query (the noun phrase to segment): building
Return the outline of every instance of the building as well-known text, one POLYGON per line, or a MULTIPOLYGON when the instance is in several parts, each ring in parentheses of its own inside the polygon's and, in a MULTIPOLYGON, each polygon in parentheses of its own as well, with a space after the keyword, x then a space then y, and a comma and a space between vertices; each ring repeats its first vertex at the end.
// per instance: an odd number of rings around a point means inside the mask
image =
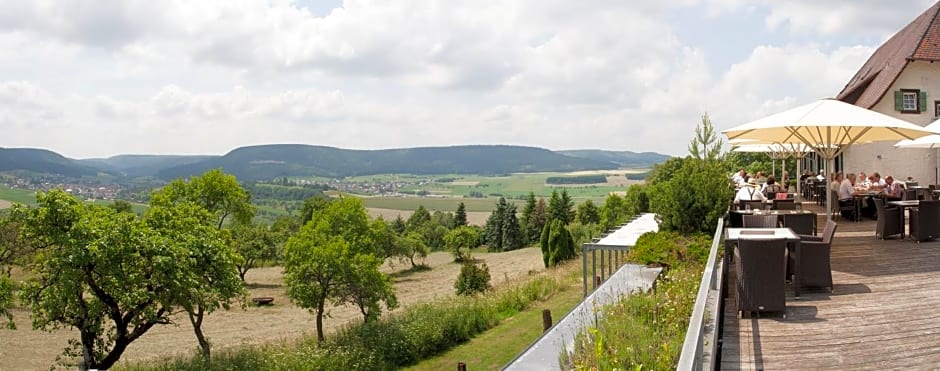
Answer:
MULTIPOLYGON (((879 47, 837 96, 839 100, 869 109, 922 126, 926 125, 940 118, 940 62, 940 44, 940 1, 923 13, 879 47)), ((863 171, 870 173, 877 170, 882 176, 891 175, 902 180, 909 176, 923 184, 933 184, 940 183, 936 169, 938 149, 900 149, 892 147, 895 142, 880 142, 849 146, 843 154, 839 168, 854 172, 863 171)))

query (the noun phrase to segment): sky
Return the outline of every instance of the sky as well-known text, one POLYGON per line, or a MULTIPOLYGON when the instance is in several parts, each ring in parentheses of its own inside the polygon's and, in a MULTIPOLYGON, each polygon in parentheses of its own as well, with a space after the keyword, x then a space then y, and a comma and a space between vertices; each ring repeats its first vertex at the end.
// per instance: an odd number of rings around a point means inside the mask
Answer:
POLYGON ((528 145, 556 150, 590 148, 684 155, 694 131, 705 113, 720 130, 822 98, 835 96, 881 43, 932 5, 934 1, 832 0, 748 0, 588 1, 542 0, 491 1, 467 0, 263 0, 4 0, 0 7, 0 147, 43 147, 73 158, 107 157, 118 154, 222 154, 241 146, 277 143, 298 143, 362 149, 479 144, 528 145))

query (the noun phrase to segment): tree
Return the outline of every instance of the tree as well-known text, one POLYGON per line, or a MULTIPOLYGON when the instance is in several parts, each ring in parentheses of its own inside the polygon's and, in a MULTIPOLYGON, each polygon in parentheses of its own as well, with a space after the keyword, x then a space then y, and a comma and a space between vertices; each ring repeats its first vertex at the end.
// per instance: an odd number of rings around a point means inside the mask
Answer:
POLYGON ((258 263, 263 260, 274 260, 277 256, 278 237, 272 229, 267 226, 262 224, 246 223, 238 223, 232 227, 231 231, 235 250, 241 257, 236 263, 238 274, 242 282, 245 282, 245 276, 249 270, 257 266, 258 263))
POLYGON ((546 267, 554 266, 561 262, 576 257, 576 252, 575 245, 571 235, 560 220, 554 220, 551 224, 547 225, 543 231, 540 243, 543 254, 543 262, 546 267))
POLYGON ((122 200, 116 200, 109 206, 112 208, 116 211, 119 212, 125 212, 132 213, 133 211, 132 206, 129 202, 122 200))
POLYGON ((559 194, 557 190, 553 190, 548 206, 549 210, 549 220, 561 220, 564 224, 568 224, 574 220, 573 202, 568 194, 566 190, 564 190, 559 194))
POLYGON ((400 251, 402 252, 401 260, 407 259, 410 261, 412 269, 417 266, 414 258, 419 257, 425 259, 429 253, 429 249, 425 243, 423 237, 417 232, 408 232, 406 235, 398 237, 396 244, 401 247, 400 251))
POLYGON ((525 240, 525 243, 530 243, 536 239, 536 234, 532 233, 530 226, 530 221, 534 214, 537 202, 534 192, 530 191, 526 198, 526 203, 522 210, 520 220, 523 230, 523 236, 525 240))
POLYGON ((366 318, 379 315, 380 301, 390 308, 397 304, 393 294, 382 282, 390 283, 387 277, 380 280, 376 279, 381 261, 376 257, 377 251, 367 215, 361 200, 354 198, 344 198, 333 202, 321 211, 313 215, 313 219, 304 226, 297 235, 290 238, 285 249, 285 280, 288 295, 295 304, 315 313, 318 341, 323 341, 323 320, 326 302, 337 304, 352 303, 358 306, 366 318))
POLYGON ((435 210, 431 217, 431 223, 441 226, 448 230, 452 229, 454 224, 454 214, 447 212, 443 212, 439 210, 435 210))
POLYGON ((528 241, 536 243, 539 241, 542 230, 548 219, 547 206, 544 198, 539 198, 535 205, 534 209, 527 219, 525 221, 525 232, 528 237, 528 241))
POLYGON ((398 214, 395 220, 391 223, 391 227, 394 232, 399 235, 403 235, 406 229, 406 224, 404 220, 400 214, 398 214))
POLYGON ((691 157, 699 160, 703 160, 707 162, 711 162, 720 159, 722 142, 711 123, 707 113, 702 116, 702 120, 700 125, 695 128, 695 135, 690 142, 688 149, 691 157))
POLYGON ((151 228, 181 245, 188 255, 187 266, 188 280, 173 298, 173 302, 185 310, 192 325, 203 356, 208 360, 211 355, 211 345, 202 329, 204 317, 221 308, 228 310, 237 298, 243 298, 247 295, 242 274, 236 262, 245 260, 235 249, 229 230, 222 230, 204 221, 212 218, 212 214, 201 206, 191 202, 181 202, 168 206, 152 206, 145 215, 145 221, 151 228))
POLYGON ((453 218, 453 222, 452 229, 468 225, 466 210, 465 209, 465 204, 462 202, 460 202, 457 207, 456 211, 453 218))
POLYGON ((364 317, 364 322, 376 321, 381 313, 380 303, 384 302, 389 310, 396 308, 398 304, 394 291, 391 278, 377 270, 383 261, 371 255, 359 254, 353 258, 353 263, 350 267, 350 281, 343 291, 344 296, 339 303, 349 303, 356 306, 364 317))
MULTIPOLYGON (((236 223, 249 224, 256 210, 250 201, 250 194, 241 187, 234 176, 223 173, 221 169, 214 169, 187 180, 176 179, 151 195, 149 214, 155 215, 152 210, 162 208, 170 210, 179 205, 191 204, 206 211, 205 213, 196 212, 203 218, 201 223, 221 230, 229 217, 233 217, 236 223)), ((228 265, 224 252, 212 251, 203 252, 195 250, 203 246, 212 247, 208 245, 200 245, 197 239, 192 247, 194 255, 202 255, 206 259, 222 259, 220 260, 207 260, 205 265, 195 267, 203 270, 199 275, 203 278, 190 285, 192 291, 182 306, 187 311, 204 356, 210 357, 209 343, 205 338, 201 326, 205 314, 210 313, 220 307, 228 308, 227 303, 232 297, 224 298, 225 295, 237 295, 237 290, 230 290, 229 276, 217 268, 216 264, 228 265), (202 298, 196 296, 201 294, 206 296, 202 298)), ((237 268, 232 264, 232 274, 238 274, 237 268)), ((189 210, 193 207, 183 206, 189 210)), ((229 239, 229 247, 233 242, 229 239)))
POLYGON ((491 278, 488 267, 484 262, 480 267, 468 258, 463 264, 457 279, 454 284, 457 295, 471 295, 475 293, 484 292, 490 287, 490 282, 491 278))
POLYGON ((647 193, 647 185, 633 184, 628 189, 624 199, 624 205, 627 215, 636 215, 649 212, 649 199, 647 193))
POLYGON ((221 228, 230 215, 240 222, 248 222, 254 215, 254 208, 250 201, 250 196, 238 183, 234 175, 224 174, 220 168, 206 172, 187 181, 176 179, 151 195, 150 206, 163 206, 182 201, 192 202, 209 211, 217 228, 221 228))
POLYGON ((606 232, 619 225, 627 221, 629 217, 628 212, 623 198, 615 194, 609 194, 601 211, 601 221, 602 231, 606 232))
POLYGON ((11 274, 11 270, 14 265, 23 264, 34 253, 35 249, 28 239, 24 238, 23 234, 21 233, 22 221, 14 219, 15 213, 5 213, 0 215, 0 272, 9 278, 11 274))
POLYGON ((674 158, 655 166, 651 175, 654 181, 649 182, 648 190, 650 211, 656 213, 661 220, 660 229, 685 234, 700 232, 708 233, 713 230, 718 219, 724 216, 733 193, 722 164, 718 161, 706 161, 687 157, 685 158, 674 158))
POLYGON ((504 251, 516 249, 523 245, 522 233, 516 215, 516 206, 507 202, 505 198, 501 197, 497 203, 497 208, 492 212, 485 225, 485 239, 489 249, 492 251, 504 251))
POLYGON ((8 277, 4 276, 0 276, 0 317, 5 318, 6 324, 0 323, 2 325, 8 329, 15 329, 16 327, 11 313, 9 309, 13 306, 14 290, 13 281, 8 277))
POLYGON ((302 225, 312 220, 314 214, 324 209, 331 201, 331 199, 323 194, 311 197, 304 200, 300 210, 300 224, 302 225))
POLYGON ((576 220, 582 224, 596 224, 600 222, 600 216, 598 208, 597 208, 590 199, 585 201, 585 202, 578 206, 576 220))
POLYGON ((407 226, 407 230, 418 230, 418 229, 431 221, 431 216, 429 212, 423 205, 419 205, 419 206, 412 214, 408 219, 406 224, 407 226))
POLYGON ((470 259, 469 250, 477 246, 480 238, 478 230, 469 226, 464 226, 455 229, 449 232, 444 239, 448 249, 452 250, 454 254, 456 263, 470 259), (464 248, 469 251, 465 253, 460 249, 464 248))
POLYGON ((127 347, 155 325, 169 323, 175 298, 192 278, 189 250, 174 238, 156 232, 133 213, 116 213, 113 209, 83 203, 60 189, 37 194, 38 208, 22 211, 24 219, 24 234, 43 249, 32 265, 32 277, 25 281, 23 299, 31 306, 33 327, 49 331, 64 327, 72 327, 78 331, 79 340, 71 340, 65 354, 81 358, 81 369, 109 369, 117 362, 127 347))

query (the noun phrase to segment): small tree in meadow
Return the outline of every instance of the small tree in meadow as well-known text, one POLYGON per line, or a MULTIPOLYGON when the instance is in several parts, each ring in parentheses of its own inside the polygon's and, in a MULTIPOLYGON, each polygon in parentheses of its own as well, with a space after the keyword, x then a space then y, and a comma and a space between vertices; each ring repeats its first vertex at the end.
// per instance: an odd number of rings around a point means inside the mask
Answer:
POLYGON ((546 225, 543 230, 540 242, 543 258, 543 262, 546 267, 554 266, 561 262, 575 257, 576 253, 575 244, 571 235, 564 224, 559 220, 555 220, 550 224, 546 225))
POLYGON ((478 265, 468 258, 463 264, 460 272, 454 286, 458 295, 471 295, 477 293, 485 292, 490 286, 490 282, 491 278, 488 267, 485 263, 478 265))
POLYGON ((460 262, 468 260, 470 258, 470 254, 469 250, 477 246, 480 240, 479 231, 475 228, 468 226, 462 226, 451 231, 444 237, 447 248, 453 252, 456 262, 460 262))

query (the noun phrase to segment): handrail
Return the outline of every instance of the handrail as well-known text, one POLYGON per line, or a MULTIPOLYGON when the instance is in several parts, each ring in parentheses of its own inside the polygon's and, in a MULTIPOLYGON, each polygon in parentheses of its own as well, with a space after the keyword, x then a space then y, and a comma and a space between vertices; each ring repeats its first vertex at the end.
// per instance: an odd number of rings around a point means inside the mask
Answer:
MULTIPOLYGON (((676 370, 702 370, 704 366, 705 342, 706 313, 710 291, 719 289, 720 270, 727 267, 716 267, 718 263, 718 251, 723 229, 723 219, 719 218, 706 264, 687 331, 678 365, 676 370)), ((708 345, 711 349, 712 359, 714 360, 716 345, 714 338, 708 345)), ((713 330, 713 334, 718 332, 717 326, 713 330)), ((712 318, 717 324, 718 318, 712 318)), ((718 300, 722 300, 719 294, 718 300)))

